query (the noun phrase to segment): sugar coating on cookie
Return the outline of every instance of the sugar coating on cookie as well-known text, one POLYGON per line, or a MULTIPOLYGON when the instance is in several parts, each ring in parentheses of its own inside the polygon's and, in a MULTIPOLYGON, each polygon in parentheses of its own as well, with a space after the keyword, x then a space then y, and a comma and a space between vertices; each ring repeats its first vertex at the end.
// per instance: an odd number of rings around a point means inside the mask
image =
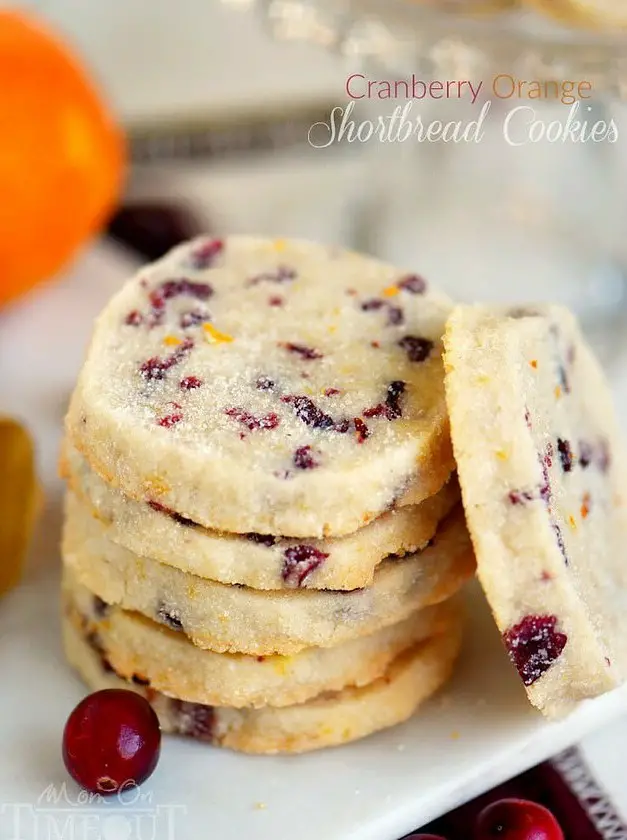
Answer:
POLYGON ((239 709, 186 702, 163 694, 137 682, 128 682, 117 675, 95 640, 66 615, 63 620, 64 645, 67 659, 91 689, 116 688, 131 689, 146 697, 157 712, 163 732, 183 735, 199 741, 243 752, 267 754, 304 752, 349 742, 404 721, 414 713, 419 705, 438 690, 450 677, 460 648, 461 624, 416 645, 396 658, 383 676, 364 686, 323 693, 307 702, 279 708, 268 706, 259 709, 245 708, 239 709))
POLYGON ((74 503, 102 524, 109 539, 138 555, 151 558, 193 574, 223 583, 244 585, 257 589, 295 589, 300 588, 350 590, 371 585, 376 567, 389 555, 401 556, 422 549, 434 535, 439 524, 459 502, 459 489, 456 477, 452 477, 438 493, 418 505, 409 505, 386 512, 368 525, 345 537, 321 539, 292 539, 254 533, 237 535, 206 529, 154 503, 133 501, 101 479, 74 449, 66 447, 63 459, 63 471, 73 492, 74 503))
POLYGON ((431 545, 421 552, 385 561, 377 567, 371 587, 350 591, 313 590, 271 591, 226 585, 201 578, 148 558, 138 556, 109 540, 99 522, 76 507, 69 496, 62 550, 65 565, 74 573, 76 580, 107 602, 138 613, 184 634, 197 646, 219 652, 237 652, 255 655, 293 654, 307 647, 330 647, 371 633, 402 620, 418 609, 441 602, 453 595, 474 572, 475 564, 469 537, 460 510, 454 511, 441 526, 431 545))
POLYGON ((437 492, 453 469, 443 385, 441 338, 450 306, 448 299, 432 291, 424 279, 361 255, 305 242, 234 237, 223 240, 198 239, 177 248, 160 261, 140 271, 111 301, 99 318, 67 418, 67 436, 100 475, 132 498, 161 506, 207 527, 231 532, 305 536, 342 535, 356 530, 395 504, 407 492, 415 503, 437 492))
POLYGON ((476 552, 478 572, 511 659, 525 685, 531 702, 551 717, 567 713, 577 701, 598 695, 620 684, 627 674, 627 567, 622 558, 627 539, 627 471, 621 435, 606 378, 582 336, 573 316, 561 307, 538 307, 508 311, 462 306, 455 309, 447 325, 445 340, 446 387, 455 455, 467 521, 476 552))

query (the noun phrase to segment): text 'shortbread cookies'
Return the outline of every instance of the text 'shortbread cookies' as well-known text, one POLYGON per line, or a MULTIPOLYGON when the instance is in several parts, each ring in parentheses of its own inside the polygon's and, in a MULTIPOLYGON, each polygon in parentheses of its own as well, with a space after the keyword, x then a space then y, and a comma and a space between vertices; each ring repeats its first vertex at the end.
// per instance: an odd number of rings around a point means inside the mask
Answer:
POLYGON ((311 590, 265 591, 213 582, 134 554, 109 540, 99 522, 78 508, 69 494, 63 545, 63 561, 73 572, 76 580, 107 603, 140 613, 171 628, 182 630, 197 646, 220 652, 230 651, 259 655, 276 653, 291 654, 308 647, 330 647, 370 633, 402 620, 418 609, 438 603, 453 595, 474 572, 475 564, 472 549, 461 511, 454 511, 442 525, 429 547, 418 553, 384 561, 377 569, 372 587, 351 591, 311 590))
POLYGON ((280 708, 268 706, 260 709, 216 707, 185 702, 167 696, 149 687, 126 682, 117 675, 87 632, 65 615, 63 622, 66 657, 93 691, 108 688, 131 688, 147 698, 157 712, 163 732, 179 734, 234 750, 252 753, 296 753, 347 743, 403 721, 412 715, 420 704, 437 691, 449 678, 460 647, 461 634, 459 626, 421 643, 400 655, 390 666, 384 676, 365 686, 324 693, 305 703, 280 708))
POLYGON ((424 280, 358 254, 303 242, 236 237, 223 240, 197 240, 173 250, 168 256, 141 271, 110 302, 98 320, 67 418, 67 437, 100 476, 137 501, 152 503, 208 528, 232 532, 296 536, 339 536, 357 530, 408 496, 416 503, 439 491, 453 469, 443 383, 441 340, 450 301, 430 290, 424 280))
POLYGON ((332 648, 308 648, 293 656, 256 656, 220 653, 200 649, 189 642, 184 635, 138 615, 107 604, 73 581, 67 570, 64 579, 65 610, 84 626, 118 675, 184 701, 212 705, 235 707, 287 706, 306 701, 326 691, 335 691, 352 686, 361 686, 381 678, 398 655, 430 637, 449 630, 457 620, 459 605, 447 603, 419 611, 403 621, 375 633, 332 648))
POLYGON ((448 322, 445 340, 446 387, 455 454, 466 515, 477 558, 478 573, 507 648, 534 704, 551 717, 565 713, 579 700, 597 695, 618 685, 627 675, 627 563, 623 560, 627 538, 627 468, 609 388, 572 315, 560 307, 543 307, 506 313, 479 307, 458 307, 448 322))
POLYGON ((64 458, 64 470, 75 495, 76 503, 99 520, 106 532, 107 538, 141 556, 149 557, 187 572, 227 584, 241 584, 257 589, 287 589, 300 588, 349 590, 371 585, 376 566, 389 555, 399 556, 422 549, 434 535, 438 525, 459 501, 459 487, 454 477, 437 493, 420 504, 393 509, 352 534, 337 538, 297 540, 258 534, 237 535, 211 531, 149 503, 130 500, 101 479, 75 450, 68 449, 64 458))

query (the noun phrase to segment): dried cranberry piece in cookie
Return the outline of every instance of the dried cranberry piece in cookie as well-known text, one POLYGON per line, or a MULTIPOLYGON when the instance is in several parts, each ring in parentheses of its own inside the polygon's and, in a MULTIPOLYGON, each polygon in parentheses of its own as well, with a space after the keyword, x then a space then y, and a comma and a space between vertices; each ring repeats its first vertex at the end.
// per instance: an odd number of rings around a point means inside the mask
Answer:
POLYGON ((296 270, 287 266, 281 265, 274 271, 264 272, 253 277, 249 280, 248 285, 253 286, 263 282, 285 283, 293 281, 296 278, 297 274, 296 270))
POLYGON ((318 350, 301 344, 289 342, 281 343, 279 345, 289 352, 298 355, 305 360, 314 360, 323 358, 323 354, 318 350))
POLYGON ((172 699, 170 703, 175 723, 176 730, 179 734, 203 741, 212 741, 215 719, 213 707, 207 705, 172 699))
POLYGON ((179 323, 182 329, 186 329, 191 327, 200 325, 212 319, 209 313, 196 309, 183 313, 180 317, 179 323))
POLYGON ((402 415, 402 409, 400 403, 401 398, 405 392, 406 388, 406 383, 401 380, 395 380, 388 385, 385 403, 380 403, 372 408, 368 408, 363 411, 364 416, 369 418, 383 416, 390 420, 399 419, 402 415))
POLYGON ((557 617, 550 615, 528 615, 519 623, 508 630, 503 635, 503 640, 512 661, 525 685, 530 686, 540 678, 558 659, 567 643, 567 635, 556 630, 557 617))
POLYGON ((225 414, 243 425, 250 431, 265 430, 269 430, 277 428, 280 424, 280 418, 274 413, 270 413, 264 416, 258 417, 240 408, 230 408, 225 410, 225 414))
POLYGON ((432 340, 414 336, 408 335, 400 339, 398 344, 407 354, 409 361, 414 362, 422 362, 426 360, 435 346, 432 340))
POLYGON ((358 418, 354 418, 354 423, 357 441, 359 444, 363 444, 367 439, 370 435, 370 431, 366 423, 361 418, 357 417, 358 418))
POLYGON ((282 572, 282 577, 285 583, 290 586, 299 587, 303 584, 307 577, 327 559, 329 555, 310 545, 297 545, 289 548, 284 551, 284 560, 282 572))
POLYGON ((164 379, 168 370, 183 360, 191 351, 194 346, 194 341, 190 338, 186 338, 176 349, 170 356, 164 358, 156 357, 149 359, 140 366, 139 371, 142 376, 148 380, 159 380, 164 379))
POLYGON ((168 300, 182 295, 189 296, 205 301, 213 295, 213 289, 208 283, 191 281, 187 278, 178 278, 164 281, 151 293, 151 298, 157 299, 168 300))
POLYGON ((573 455, 570 443, 566 440, 558 438, 557 445, 558 451, 560 455, 561 465, 564 472, 569 472, 572 470, 573 462, 573 455))
POLYGON ((314 428, 327 429, 333 429, 336 425, 334 419, 317 407, 309 397, 297 395, 286 395, 281 397, 281 401, 285 403, 293 406, 295 415, 304 423, 314 428))
POLYGON ((249 533, 245 535, 249 541, 269 547, 271 547, 275 545, 277 541, 276 537, 272 535, 252 533, 249 533))
POLYGON ((185 377, 180 381, 179 386, 182 390, 193 390, 201 387, 203 383, 201 379, 193 375, 185 377))
POLYGON ((158 620, 172 629, 178 631, 183 631, 183 623, 176 611, 167 608, 162 602, 158 607, 156 615, 158 620))
POLYGON ((224 242, 220 239, 211 239, 198 246, 192 253, 189 258, 190 264, 193 268, 200 270, 213 267, 224 249, 224 242))
POLYGON ((425 279, 418 275, 408 275, 404 277, 397 283, 397 287, 412 294, 424 294, 427 290, 427 283, 425 279))
POLYGON ((294 466, 302 470, 310 470, 318 467, 320 462, 314 457, 313 447, 306 445, 298 448, 295 452, 293 458, 294 466))

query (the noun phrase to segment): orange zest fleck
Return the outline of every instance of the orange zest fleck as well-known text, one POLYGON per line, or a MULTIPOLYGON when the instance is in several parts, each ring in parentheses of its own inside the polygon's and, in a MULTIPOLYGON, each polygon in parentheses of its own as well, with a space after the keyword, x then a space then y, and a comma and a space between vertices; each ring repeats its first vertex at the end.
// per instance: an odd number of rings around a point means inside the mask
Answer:
POLYGON ((399 294, 399 290, 398 286, 394 285, 388 287, 383 290, 382 294, 386 297, 393 297, 399 294))
POLYGON ((570 527, 574 530, 576 530, 577 526, 576 520, 575 519, 573 515, 569 515, 568 519, 570 527))
POLYGON ((508 460, 508 454, 503 450, 497 450, 495 454, 498 459, 504 461, 508 460))
POLYGON ((538 365, 538 363, 536 359, 534 359, 529 362, 530 366, 534 369, 537 369, 538 365))
POLYGON ((163 340, 163 343, 167 346, 177 346, 182 343, 180 339, 173 335, 166 335, 163 340))
POLYGON ((582 519, 586 519, 590 511, 590 494, 585 492, 583 500, 580 511, 582 519))
POLYGON ((233 337, 216 329, 211 323, 206 323, 202 326, 205 333, 205 338, 211 343, 229 343, 235 340, 233 337))
POLYGON ((273 241, 273 246, 276 251, 281 252, 285 250, 287 244, 285 239, 277 239, 273 241))
POLYGON ((562 395, 562 390, 560 386, 559 385, 555 387, 554 391, 555 397, 556 399, 560 399, 562 395))

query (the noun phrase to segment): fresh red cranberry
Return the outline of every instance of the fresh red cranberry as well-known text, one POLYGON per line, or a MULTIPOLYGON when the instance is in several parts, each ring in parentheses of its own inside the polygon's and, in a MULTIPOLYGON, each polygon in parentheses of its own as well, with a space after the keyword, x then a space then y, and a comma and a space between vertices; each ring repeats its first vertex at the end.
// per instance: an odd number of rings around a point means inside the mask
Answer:
POLYGON ((92 694, 83 699, 70 714, 64 729, 62 749, 64 763, 69 773, 76 782, 88 791, 105 795, 114 793, 132 784, 140 785, 155 771, 160 752, 161 733, 158 718, 147 700, 138 694, 124 689, 105 689, 92 694))
POLYGON ((180 381, 179 385, 182 390, 191 390, 199 388, 202 384, 202 380, 195 376, 192 375, 185 377, 180 381))
POLYGON ((564 835, 557 821, 551 812, 537 803, 520 799, 502 799, 491 804, 481 811, 477 819, 474 836, 476 840, 564 840, 564 835))
POLYGON ((280 296, 271 296, 268 300, 268 305, 272 307, 281 307, 284 303, 284 299, 280 296))
POLYGON ((300 587, 308 576, 324 562, 329 555, 310 545, 297 545, 289 548, 284 551, 284 560, 282 572, 282 577, 285 583, 292 586, 300 587))
POLYGON ((560 656, 567 642, 567 635, 556 630, 557 617, 549 615, 528 615, 518 624, 512 627, 503 634, 503 640, 510 657, 525 685, 531 685, 543 675, 560 656))
POLYGON ((339 389, 332 387, 325 389, 324 394, 325 396, 329 397, 337 395, 341 393, 339 389))
POLYGON ((399 281, 397 285, 399 289, 406 291, 412 294, 425 294, 427 287, 427 283, 425 279, 418 275, 407 275, 399 281))
POLYGON ((398 344, 407 354, 409 361, 414 362, 422 362, 426 360, 435 346, 431 340, 414 336, 408 335, 399 340, 398 344))
POLYGON ((289 342, 279 344, 279 345, 289 352, 300 356, 305 360, 314 360, 323 358, 323 354, 316 349, 300 344, 289 342))
POLYGON ((403 840, 447 840, 440 835, 426 834, 418 833, 420 834, 413 834, 408 836, 403 840))

